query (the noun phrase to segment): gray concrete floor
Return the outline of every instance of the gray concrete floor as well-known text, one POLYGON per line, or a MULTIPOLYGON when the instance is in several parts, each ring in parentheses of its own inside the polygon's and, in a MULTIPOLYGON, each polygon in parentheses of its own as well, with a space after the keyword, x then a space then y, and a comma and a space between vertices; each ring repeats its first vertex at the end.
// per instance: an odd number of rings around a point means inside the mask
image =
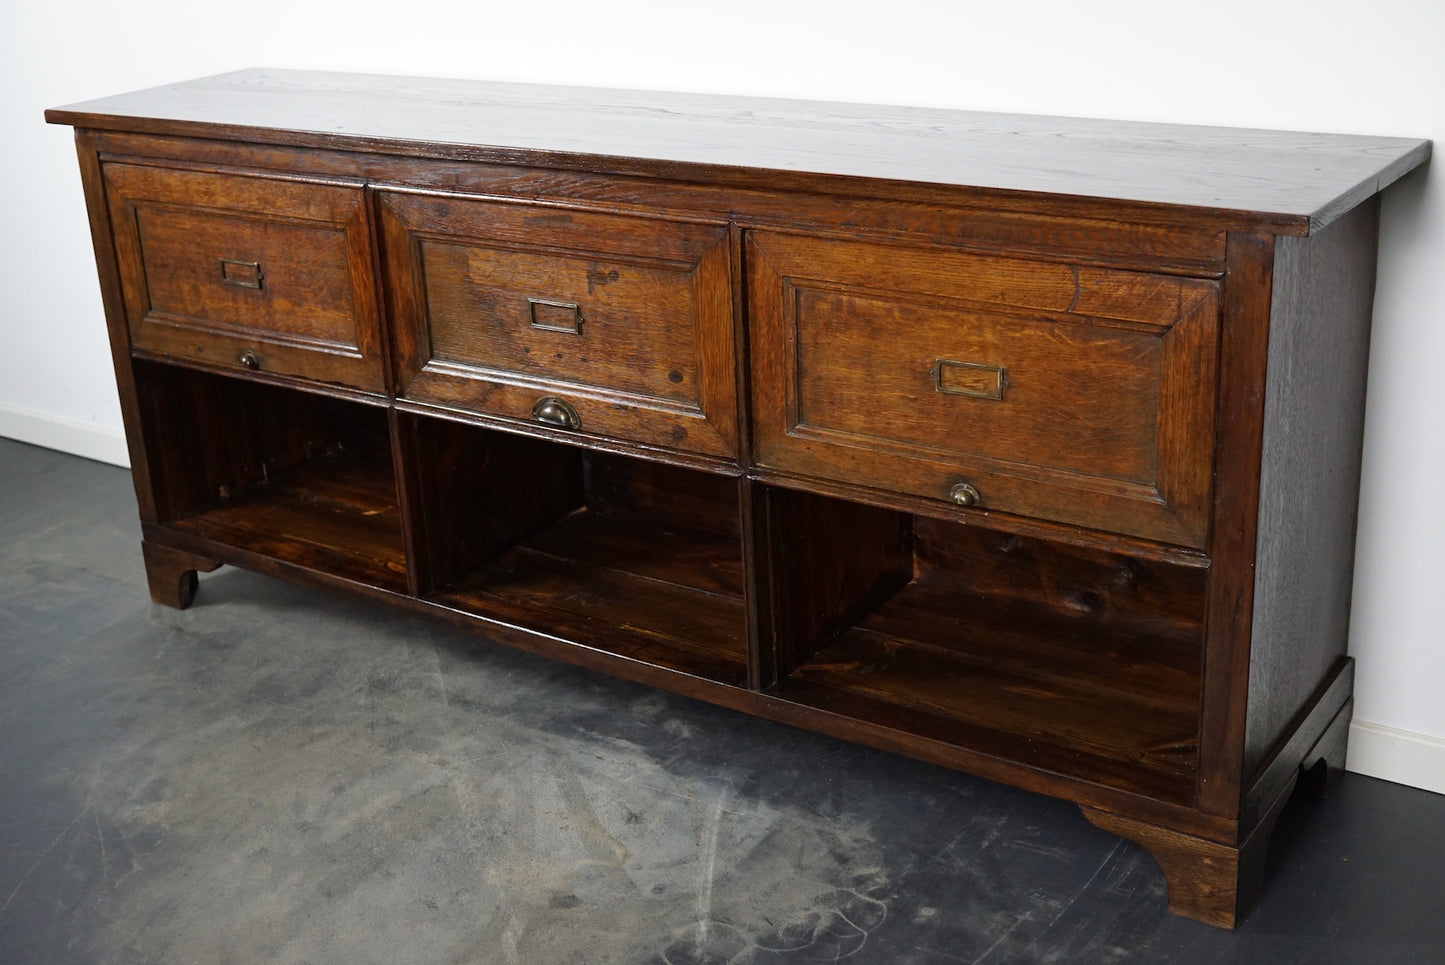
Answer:
POLYGON ((1072 806, 567 667, 370 605, 226 568, 203 578, 196 607, 181 613, 148 603, 127 472, 0 439, 0 963, 103 963, 716 963, 1445 962, 1445 798, 1349 774, 1328 802, 1294 801, 1276 836, 1268 891, 1249 919, 1232 935, 1167 915, 1162 875, 1144 851, 1089 826, 1072 806))

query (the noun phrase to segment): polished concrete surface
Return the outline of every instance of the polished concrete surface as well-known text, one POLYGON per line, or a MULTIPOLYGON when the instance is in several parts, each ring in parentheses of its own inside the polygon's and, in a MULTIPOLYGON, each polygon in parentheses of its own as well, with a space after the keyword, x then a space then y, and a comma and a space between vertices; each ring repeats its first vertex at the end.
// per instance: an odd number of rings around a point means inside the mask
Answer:
POLYGON ((0 439, 0 963, 647 963, 1072 963, 1155 962, 1366 963, 1445 962, 1445 797, 1348 774, 1329 801, 1293 801, 1276 834, 1266 895, 1237 932, 1227 933, 1167 915, 1162 874, 1142 850, 1089 826, 1073 806, 560 665, 359 602, 227 568, 203 577, 196 607, 181 613, 148 602, 129 475, 121 470, 0 439))

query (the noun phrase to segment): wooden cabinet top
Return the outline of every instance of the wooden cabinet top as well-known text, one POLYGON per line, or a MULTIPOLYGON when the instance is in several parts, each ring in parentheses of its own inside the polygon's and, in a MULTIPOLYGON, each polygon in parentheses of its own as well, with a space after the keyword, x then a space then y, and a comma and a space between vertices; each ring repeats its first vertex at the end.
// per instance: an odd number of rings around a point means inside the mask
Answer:
POLYGON ((1254 130, 738 97, 264 69, 249 69, 51 109, 47 121, 92 129, 214 138, 283 145, 526 164, 762 187, 882 196, 975 200, 1029 206, 1059 195, 1123 203, 1134 217, 1146 217, 1153 206, 1182 207, 1227 226, 1302 235, 1321 227, 1428 159, 1428 140, 1254 130))

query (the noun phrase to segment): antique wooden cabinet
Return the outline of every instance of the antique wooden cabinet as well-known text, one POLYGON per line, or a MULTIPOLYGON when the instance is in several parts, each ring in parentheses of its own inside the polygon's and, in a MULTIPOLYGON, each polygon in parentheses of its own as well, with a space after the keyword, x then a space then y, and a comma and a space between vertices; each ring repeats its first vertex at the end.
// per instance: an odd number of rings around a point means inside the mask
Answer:
POLYGON ((203 572, 224 562, 434 615, 542 654, 1074 801, 1093 823, 1148 847, 1164 869, 1173 911, 1228 927, 1258 886, 1271 825, 1301 774, 1319 785, 1343 760, 1353 681, 1346 643, 1379 191, 1429 157, 1429 142, 642 93, 252 70, 51 110, 49 120, 75 127, 155 600, 186 607, 203 572))

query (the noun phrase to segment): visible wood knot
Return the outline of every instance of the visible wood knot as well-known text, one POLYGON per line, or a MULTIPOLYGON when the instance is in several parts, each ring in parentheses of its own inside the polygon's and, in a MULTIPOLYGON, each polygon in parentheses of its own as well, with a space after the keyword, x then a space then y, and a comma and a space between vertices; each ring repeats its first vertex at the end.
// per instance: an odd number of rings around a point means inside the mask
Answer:
POLYGON ((1096 591, 1088 589, 1073 588, 1064 594, 1065 603, 1072 609, 1083 612, 1092 613, 1099 611, 1104 606, 1104 597, 1096 591))

